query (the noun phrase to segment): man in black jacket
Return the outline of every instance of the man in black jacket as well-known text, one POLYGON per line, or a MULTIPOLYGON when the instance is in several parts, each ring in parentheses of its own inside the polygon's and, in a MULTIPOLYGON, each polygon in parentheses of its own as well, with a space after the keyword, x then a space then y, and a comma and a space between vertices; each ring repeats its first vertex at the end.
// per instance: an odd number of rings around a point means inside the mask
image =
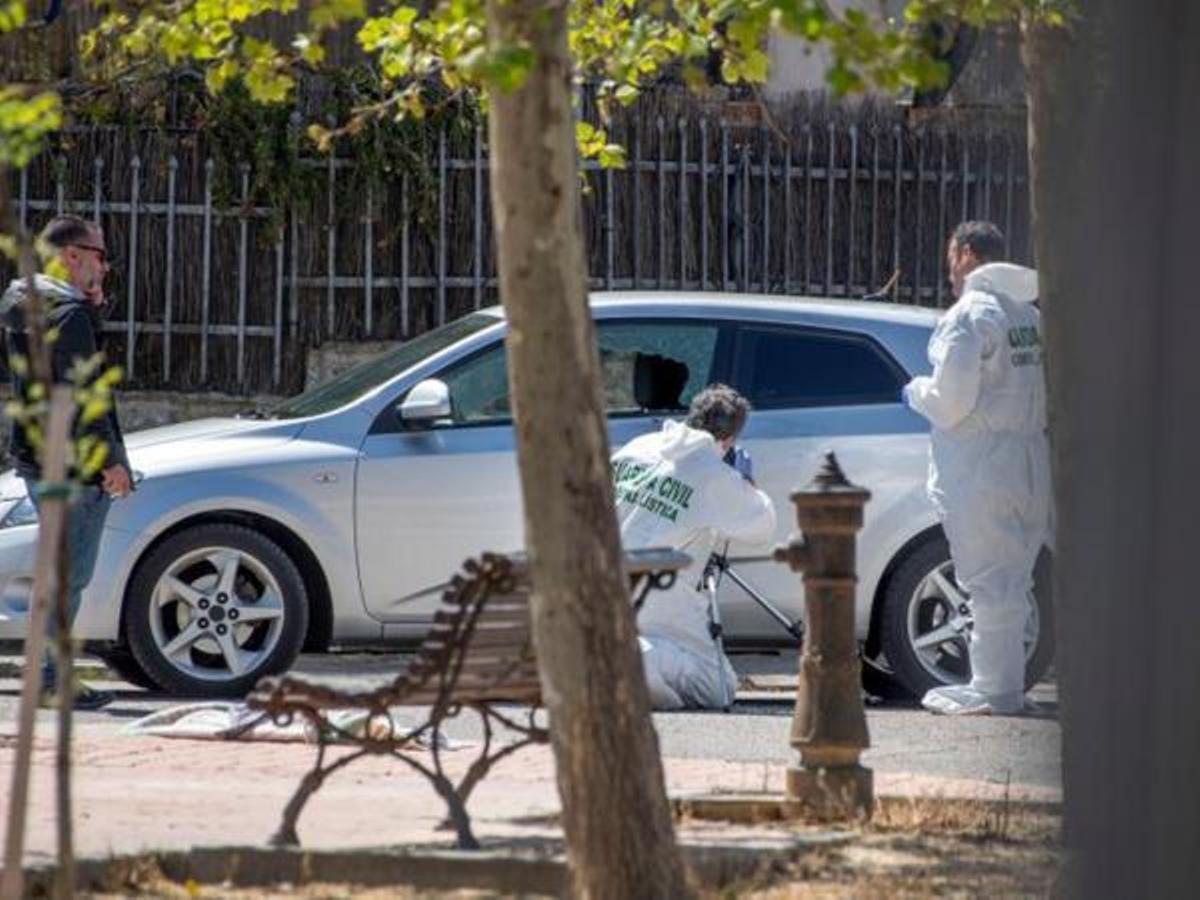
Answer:
MULTIPOLYGON (((50 346, 52 375, 56 382, 69 382, 74 366, 91 361, 100 351, 101 322, 100 311, 104 302, 103 281, 109 267, 104 236, 99 226, 73 216, 59 216, 46 225, 39 242, 53 251, 66 274, 65 280, 42 274, 34 279, 46 313, 46 328, 58 334, 50 346)), ((70 502, 67 521, 68 577, 68 622, 73 622, 80 604, 82 592, 90 580, 95 566, 104 522, 112 499, 127 496, 133 487, 115 404, 106 414, 86 424, 77 422, 73 436, 91 435, 104 443, 108 451, 100 471, 77 487, 70 502)), ((3 325, 14 397, 27 400, 27 380, 10 361, 17 356, 28 358, 26 319, 28 283, 22 279, 13 280, 0 303, 0 321, 3 325)), ((9 453, 18 473, 26 482, 30 497, 37 503, 37 485, 43 476, 40 462, 21 425, 14 422, 9 453)), ((76 708, 95 709, 110 703, 113 695, 80 685, 75 700, 76 708)), ((58 673, 49 651, 43 660, 44 698, 54 697, 58 673)), ((103 371, 103 364, 92 368, 92 380, 103 371)), ((54 635, 54 616, 50 616, 50 635, 54 635)))

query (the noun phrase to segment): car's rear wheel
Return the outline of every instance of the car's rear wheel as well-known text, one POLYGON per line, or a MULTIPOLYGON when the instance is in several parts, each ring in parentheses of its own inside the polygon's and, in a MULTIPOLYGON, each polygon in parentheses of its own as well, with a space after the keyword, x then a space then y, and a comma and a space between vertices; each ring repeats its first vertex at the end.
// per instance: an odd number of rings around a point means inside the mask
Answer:
POLYGON ((308 607, 304 583, 294 562, 278 544, 254 530, 232 523, 210 523, 187 529, 166 539, 139 564, 130 583, 124 614, 125 637, 138 664, 166 691, 182 695, 208 697, 236 697, 244 695, 262 676, 286 670, 298 655, 307 629, 308 607))
MULTIPOLYGON (((939 536, 919 544, 895 570, 884 592, 880 620, 880 648, 884 658, 876 664, 889 672, 904 690, 919 698, 932 687, 969 682, 971 673, 968 646, 972 618, 968 598, 954 578, 954 569, 945 537, 939 536)), ((1045 676, 1054 655, 1053 612, 1050 585, 1050 554, 1044 550, 1035 569, 1035 587, 1031 597, 1025 635, 1027 689, 1045 676)))

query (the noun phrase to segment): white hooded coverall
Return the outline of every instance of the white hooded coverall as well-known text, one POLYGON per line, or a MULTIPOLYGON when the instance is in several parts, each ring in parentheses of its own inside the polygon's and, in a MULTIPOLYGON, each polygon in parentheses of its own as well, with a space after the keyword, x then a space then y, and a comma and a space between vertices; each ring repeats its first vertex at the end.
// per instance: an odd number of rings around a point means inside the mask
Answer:
POLYGON ((687 553, 693 561, 687 569, 680 571, 671 590, 650 592, 638 618, 643 664, 654 709, 719 708, 731 704, 737 677, 709 631, 708 600, 699 587, 705 563, 719 535, 750 543, 764 543, 774 534, 775 516, 772 501, 722 460, 720 447, 710 433, 667 420, 660 431, 633 439, 613 456, 616 507, 624 549, 670 547, 687 553))
POLYGON ((1034 566, 1041 547, 1050 539, 1051 503, 1040 316, 1032 301, 1037 298, 1037 272, 1013 264, 993 263, 976 268, 966 277, 961 298, 942 316, 931 338, 928 351, 934 373, 913 379, 904 390, 908 405, 933 423, 928 492, 942 519, 959 583, 969 593, 974 622, 970 640, 971 684, 936 688, 922 700, 928 708, 947 713, 1013 713, 1024 706, 1025 649, 1024 638, 1034 566))

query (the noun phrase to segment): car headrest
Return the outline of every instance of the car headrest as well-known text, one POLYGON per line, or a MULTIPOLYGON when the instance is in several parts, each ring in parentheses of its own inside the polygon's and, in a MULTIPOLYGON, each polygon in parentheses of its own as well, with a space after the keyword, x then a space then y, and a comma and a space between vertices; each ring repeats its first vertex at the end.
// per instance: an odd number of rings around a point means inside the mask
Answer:
POLYGON ((689 376, 688 367, 682 362, 657 354, 645 354, 638 352, 635 357, 633 390, 636 402, 643 410, 681 410, 680 396, 689 376))

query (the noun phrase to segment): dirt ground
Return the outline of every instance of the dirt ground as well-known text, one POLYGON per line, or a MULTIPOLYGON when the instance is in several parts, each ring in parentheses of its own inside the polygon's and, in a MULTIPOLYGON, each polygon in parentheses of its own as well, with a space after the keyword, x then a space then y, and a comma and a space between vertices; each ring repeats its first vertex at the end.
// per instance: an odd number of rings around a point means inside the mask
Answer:
MULTIPOLYGON (((1003 807, 904 801, 879 807, 872 822, 862 827, 848 843, 807 852, 797 860, 772 862, 753 878, 716 890, 700 891, 705 900, 748 898, 755 900, 862 900, 939 897, 1053 897, 1061 857, 1059 816, 1044 811, 1013 811, 1003 807)), ((216 900, 266 900, 273 897, 300 900, 367 900, 434 898, 441 900, 471 900, 510 895, 478 890, 431 892, 398 887, 370 888, 348 884, 279 885, 268 889, 238 889, 228 885, 179 884, 165 879, 150 861, 123 873, 107 892, 79 894, 94 900, 114 900, 127 897, 216 900)))
POLYGON ((948 805, 930 801, 902 801, 880 806, 873 820, 849 843, 811 853, 792 863, 776 865, 750 881, 728 888, 714 896, 754 898, 758 900, 825 900, 831 898, 862 900, 938 897, 1053 897, 1061 859, 1060 819, 1057 814, 970 803, 948 805))
POLYGON ((141 898, 171 898, 175 900, 190 900, 194 898, 230 900, 266 900, 270 898, 294 898, 298 900, 436 900, 483 900, 487 898, 508 897, 513 895, 485 891, 465 890, 450 892, 425 892, 401 888, 365 888, 344 884, 313 884, 301 886, 285 885, 270 889, 232 889, 227 887, 184 885, 161 883, 144 892, 130 893, 126 891, 118 893, 83 894, 76 896, 109 900, 132 897, 141 898))
POLYGON ((849 846, 823 851, 748 883, 725 890, 716 896, 755 898, 759 900, 823 900, 842 897, 858 900, 940 897, 1053 897, 1059 861, 1057 843, 1051 839, 1015 839, 981 838, 969 834, 936 836, 901 832, 868 832, 849 846))

